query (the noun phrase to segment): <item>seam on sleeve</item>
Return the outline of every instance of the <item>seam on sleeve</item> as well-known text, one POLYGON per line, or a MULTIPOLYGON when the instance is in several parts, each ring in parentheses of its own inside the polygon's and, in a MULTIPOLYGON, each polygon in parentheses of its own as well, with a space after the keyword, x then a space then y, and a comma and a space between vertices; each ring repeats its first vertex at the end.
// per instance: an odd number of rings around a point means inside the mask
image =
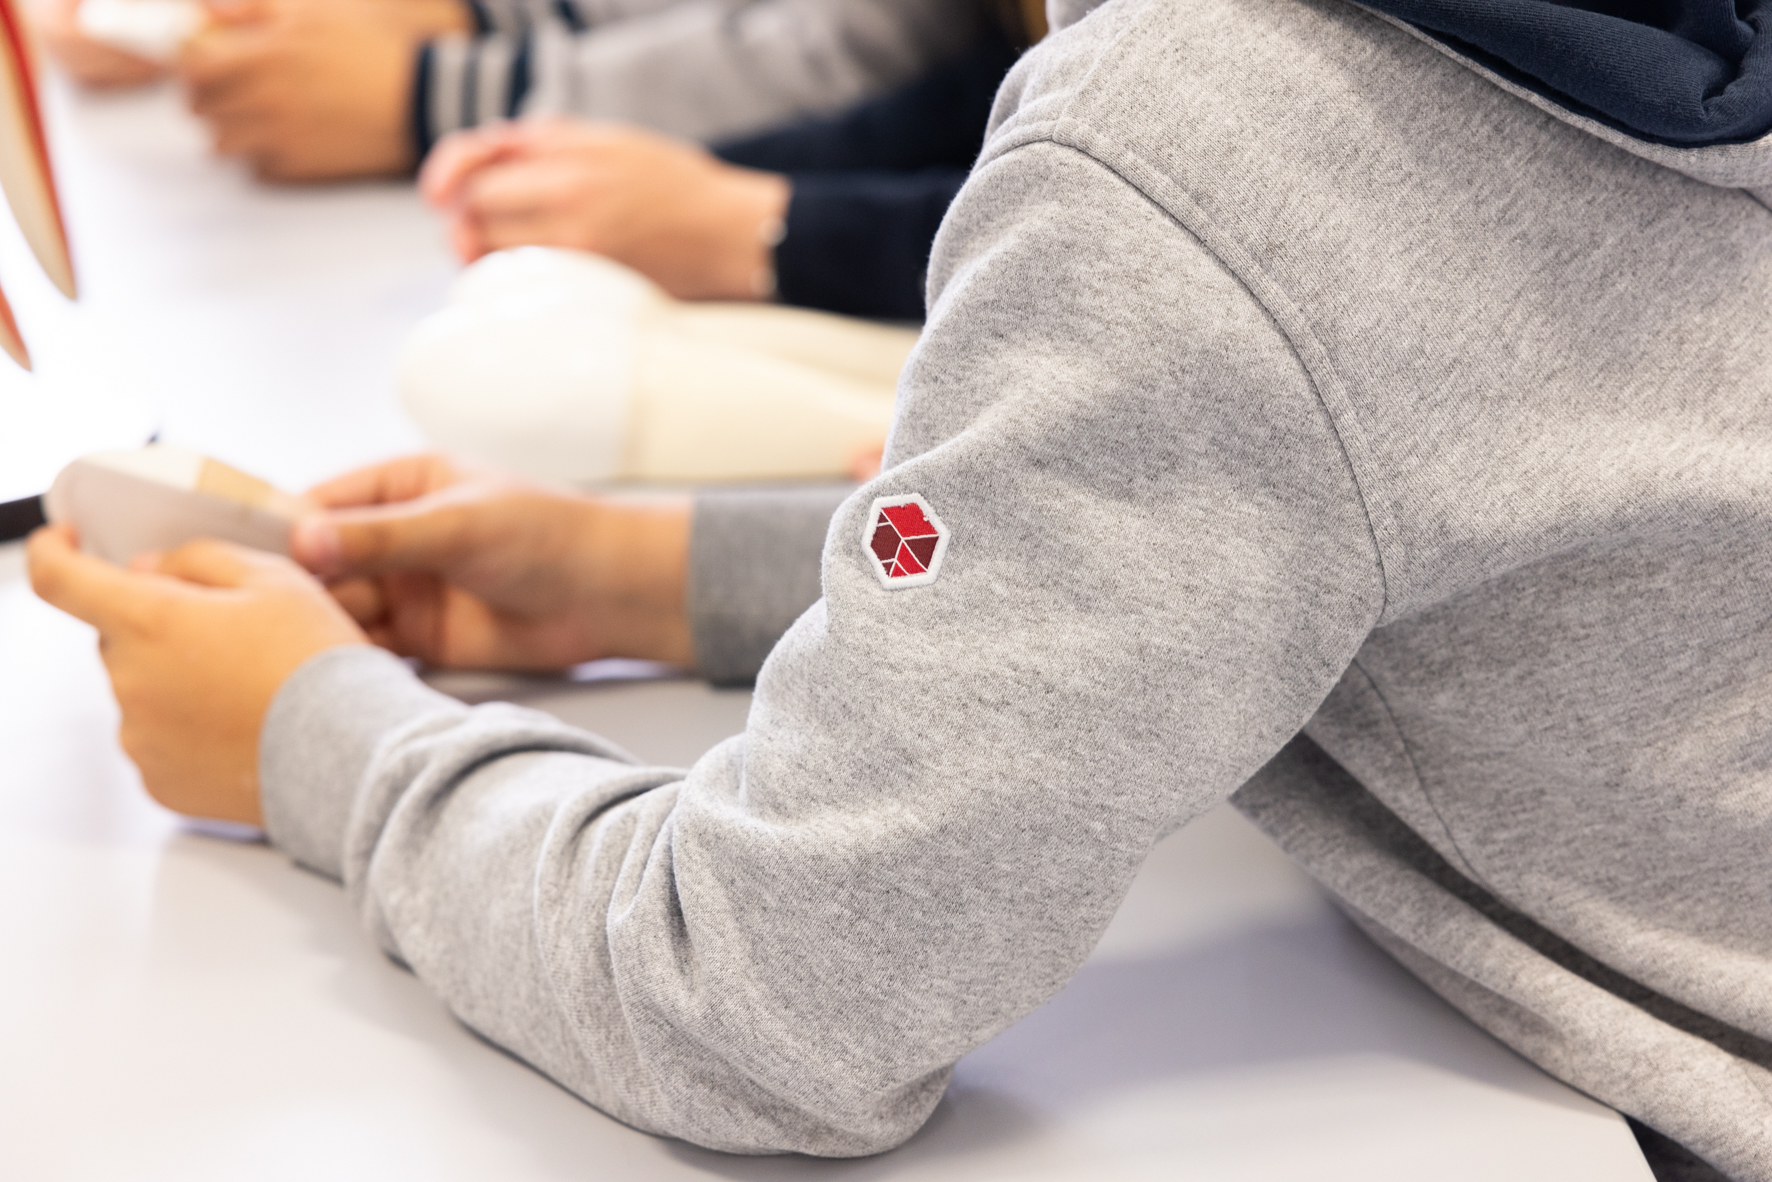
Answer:
POLYGON ((1382 502, 1369 493, 1376 471, 1355 409, 1329 354, 1298 305, 1240 241, 1216 224, 1179 184, 1131 152, 1115 146, 1122 163, 1110 163, 1094 147, 1109 142, 1085 122, 1068 116, 1023 127, 1005 126, 1005 135, 988 145, 974 170, 1022 148, 1043 143, 1075 153, 1109 173, 1189 234, 1235 279, 1266 314, 1300 366, 1326 416, 1362 508, 1381 581, 1381 604, 1373 627, 1386 623, 1397 600, 1392 591, 1393 551, 1400 555, 1402 545, 1397 527, 1382 502), (1163 200, 1153 194, 1152 189, 1169 189, 1163 200))

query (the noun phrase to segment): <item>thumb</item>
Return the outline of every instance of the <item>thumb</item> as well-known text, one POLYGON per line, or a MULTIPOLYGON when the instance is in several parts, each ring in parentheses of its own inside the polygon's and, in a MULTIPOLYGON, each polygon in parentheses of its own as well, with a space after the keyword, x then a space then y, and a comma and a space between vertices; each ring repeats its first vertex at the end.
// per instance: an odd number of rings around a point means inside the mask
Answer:
POLYGON ((384 574, 404 570, 436 570, 447 565, 459 547, 463 532, 463 515, 458 507, 437 504, 434 496, 391 505, 334 511, 301 519, 291 530, 291 556, 313 573, 329 581, 347 577, 384 574))
POLYGON ((188 582, 215 588, 237 588, 253 582, 261 575, 281 565, 275 557, 264 552, 213 539, 200 539, 149 561, 145 556, 140 562, 150 570, 188 582))

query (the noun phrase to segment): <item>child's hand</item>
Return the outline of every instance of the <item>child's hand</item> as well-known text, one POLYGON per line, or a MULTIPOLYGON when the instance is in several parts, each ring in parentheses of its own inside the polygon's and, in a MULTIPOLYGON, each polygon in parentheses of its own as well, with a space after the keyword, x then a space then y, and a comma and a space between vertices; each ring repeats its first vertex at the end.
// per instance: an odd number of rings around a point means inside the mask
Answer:
POLYGON ((427 158, 420 176, 421 192, 448 217, 450 240, 465 262, 495 250, 524 245, 564 247, 599 253, 643 273, 678 299, 752 300, 770 295, 773 237, 787 211, 791 187, 784 176, 727 165, 699 146, 619 124, 547 119, 460 132, 442 140, 427 158))
POLYGON ((467 7, 456 0, 404 0, 375 3, 364 0, 234 0, 210 5, 214 22, 187 44, 176 65, 193 112, 209 124, 217 152, 245 158, 262 178, 286 182, 398 174, 412 168, 414 152, 408 120, 416 50, 422 40, 472 27, 467 7))
POLYGON ((329 647, 365 642, 363 633, 314 580, 288 560, 222 542, 198 541, 163 556, 141 556, 128 571, 79 551, 71 527, 50 525, 32 534, 28 549, 32 586, 43 599, 98 628, 101 653, 122 711, 121 744, 140 770, 148 793, 166 807, 188 815, 260 824, 257 765, 259 735, 266 711, 280 686, 307 659, 329 647))
POLYGON ((298 522, 290 543, 295 558, 330 583, 334 595, 376 642, 394 652, 445 667, 553 670, 601 657, 622 656, 689 664, 692 654, 684 604, 689 522, 687 501, 639 505, 561 493, 486 471, 463 468, 439 456, 415 456, 354 472, 309 491, 309 499, 330 511, 298 522))
POLYGON ((167 72, 161 65, 92 38, 81 27, 79 21, 80 0, 51 0, 35 7, 33 14, 45 48, 77 82, 99 89, 113 89, 142 85, 159 79, 167 72))

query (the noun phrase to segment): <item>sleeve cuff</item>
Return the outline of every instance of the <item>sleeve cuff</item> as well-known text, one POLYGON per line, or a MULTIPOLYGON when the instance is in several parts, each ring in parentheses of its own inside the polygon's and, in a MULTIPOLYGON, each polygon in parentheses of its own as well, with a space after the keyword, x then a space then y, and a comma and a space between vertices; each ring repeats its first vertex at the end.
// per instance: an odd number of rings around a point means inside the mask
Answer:
POLYGON ((783 632, 822 595, 821 556, 831 517, 855 486, 818 486, 786 489, 704 492, 696 497, 692 516, 687 604, 698 671, 717 684, 752 681, 783 632))
POLYGON ((412 92, 410 98, 410 134, 415 152, 415 165, 422 165, 436 139, 431 109, 431 90, 435 51, 432 43, 425 43, 418 48, 414 68, 412 92))
POLYGON ((421 161, 436 141, 453 132, 517 116, 535 84, 536 50, 532 33, 495 33, 476 37, 446 36, 428 42, 420 48, 414 73, 412 136, 421 161))
POLYGON ((855 316, 898 321, 923 320, 925 274, 935 233, 968 174, 962 169, 939 168, 904 174, 872 172, 790 174, 792 190, 785 221, 786 233, 774 252, 779 297, 783 302, 855 316))
POLYGON ((394 727, 427 715, 466 712, 465 706, 423 685, 404 662, 381 649, 356 644, 325 650, 302 665, 282 686, 268 710, 261 733, 259 771, 262 811, 269 840, 304 866, 337 879, 342 877, 343 844, 347 825, 366 770, 379 743, 394 727))

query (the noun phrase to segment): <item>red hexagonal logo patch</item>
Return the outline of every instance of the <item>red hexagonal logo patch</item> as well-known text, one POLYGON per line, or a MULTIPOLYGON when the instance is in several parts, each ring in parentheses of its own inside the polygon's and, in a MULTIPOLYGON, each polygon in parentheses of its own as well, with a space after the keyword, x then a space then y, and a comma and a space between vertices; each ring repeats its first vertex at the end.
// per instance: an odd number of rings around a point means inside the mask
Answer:
POLYGON ((863 548, 882 586, 891 589, 926 585, 937 578, 949 542, 949 532, 922 497, 913 494, 877 498, 872 504, 863 532, 863 548))

